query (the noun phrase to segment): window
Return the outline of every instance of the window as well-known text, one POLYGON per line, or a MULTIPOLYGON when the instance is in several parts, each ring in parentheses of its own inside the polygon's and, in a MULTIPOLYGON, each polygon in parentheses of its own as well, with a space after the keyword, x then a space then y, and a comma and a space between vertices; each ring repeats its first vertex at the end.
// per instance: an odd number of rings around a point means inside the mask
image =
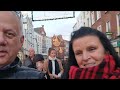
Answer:
POLYGON ((27 24, 23 24, 24 29, 27 29, 27 24))
POLYGON ((97 28, 97 30, 101 31, 102 33, 102 26, 100 24, 97 28))
POLYGON ((109 21, 107 22, 106 23, 106 32, 111 32, 110 21, 109 21))
MULTIPOLYGON (((106 23, 106 32, 109 32, 107 33, 111 32, 110 21, 109 21, 107 22, 106 23)), ((111 39, 111 35, 108 34, 107 37, 109 39, 111 39)))
POLYGON ((83 18, 85 18, 85 11, 83 11, 83 18))
POLYGON ((85 23, 84 21, 84 25, 85 27, 85 23))
POLYGON ((97 11, 97 21, 100 17, 101 19, 101 12, 99 11, 97 11))
POLYGON ((92 20, 90 21, 92 21, 92 25, 95 23, 94 12, 93 10, 91 13, 92 20))
POLYGON ((17 15, 21 18, 21 11, 15 11, 17 15))
POLYGON ((89 26, 89 18, 87 18, 88 28, 89 26))
POLYGON ((117 16, 117 34, 120 35, 120 13, 118 14, 117 14, 116 18, 117 16))

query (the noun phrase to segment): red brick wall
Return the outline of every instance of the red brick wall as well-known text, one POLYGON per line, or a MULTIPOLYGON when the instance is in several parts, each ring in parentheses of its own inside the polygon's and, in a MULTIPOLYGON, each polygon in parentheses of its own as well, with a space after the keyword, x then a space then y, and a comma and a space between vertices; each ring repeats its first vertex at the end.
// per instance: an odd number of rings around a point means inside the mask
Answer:
MULTIPOLYGON (((115 38, 117 34, 117 23, 116 14, 120 13, 120 11, 109 11, 105 13, 105 11, 101 11, 101 18, 96 21, 95 22, 91 27, 97 29, 97 28, 100 24, 102 27, 102 32, 104 32, 105 34, 106 30, 106 22, 109 21, 110 21, 111 31, 112 33, 113 31, 113 33, 112 37, 115 38)), ((96 10, 95 13, 95 21, 96 19, 97 16, 96 15, 96 10)))

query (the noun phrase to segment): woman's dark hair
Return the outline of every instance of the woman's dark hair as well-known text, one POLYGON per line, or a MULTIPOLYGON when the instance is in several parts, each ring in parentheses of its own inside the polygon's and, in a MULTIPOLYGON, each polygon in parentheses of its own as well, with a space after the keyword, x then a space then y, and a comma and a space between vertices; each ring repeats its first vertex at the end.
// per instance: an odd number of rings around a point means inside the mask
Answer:
POLYGON ((44 61, 44 58, 42 54, 36 54, 34 58, 33 59, 34 63, 35 63, 39 61, 44 61))
POLYGON ((33 66, 36 70, 37 69, 36 64, 36 62, 40 61, 44 61, 44 58, 42 54, 36 54, 34 58, 33 59, 33 66))
POLYGON ((70 65, 71 67, 73 65, 78 66, 77 61, 76 61, 72 46, 73 45, 73 41, 79 38, 86 36, 94 36, 98 37, 105 50, 109 52, 110 54, 111 55, 112 55, 116 63, 116 67, 120 67, 120 61, 119 57, 116 52, 110 41, 106 36, 105 34, 95 29, 88 27, 82 27, 76 31, 73 31, 71 34, 71 39, 69 43, 69 55, 67 67, 63 75, 63 79, 67 79, 69 77, 68 73, 69 74, 70 65))

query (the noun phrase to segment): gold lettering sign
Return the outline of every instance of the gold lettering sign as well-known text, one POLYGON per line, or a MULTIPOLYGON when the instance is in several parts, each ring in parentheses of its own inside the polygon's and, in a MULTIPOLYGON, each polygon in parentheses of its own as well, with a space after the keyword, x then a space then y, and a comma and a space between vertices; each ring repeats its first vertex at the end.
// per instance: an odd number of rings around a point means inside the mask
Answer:
POLYGON ((52 42, 53 40, 53 45, 56 46, 60 46, 60 41, 57 36, 54 36, 52 42))
POLYGON ((63 53, 62 47, 60 47, 59 53, 63 53))

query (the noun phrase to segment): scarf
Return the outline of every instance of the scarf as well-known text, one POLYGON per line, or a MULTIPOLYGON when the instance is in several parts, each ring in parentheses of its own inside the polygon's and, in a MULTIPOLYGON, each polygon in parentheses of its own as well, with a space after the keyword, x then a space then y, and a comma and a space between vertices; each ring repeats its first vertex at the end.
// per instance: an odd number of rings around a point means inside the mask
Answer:
POLYGON ((120 79, 120 68, 116 68, 115 65, 116 67, 115 61, 111 55, 106 55, 103 61, 99 65, 87 68, 80 68, 76 66, 71 66, 69 72, 69 79, 120 79))
POLYGON ((48 59, 51 60, 56 60, 56 56, 55 58, 53 58, 49 56, 48 59))
POLYGON ((48 64, 49 72, 52 74, 56 74, 57 76, 60 72, 60 69, 59 64, 56 57, 55 58, 51 58, 49 55, 48 59, 49 59, 48 64))

